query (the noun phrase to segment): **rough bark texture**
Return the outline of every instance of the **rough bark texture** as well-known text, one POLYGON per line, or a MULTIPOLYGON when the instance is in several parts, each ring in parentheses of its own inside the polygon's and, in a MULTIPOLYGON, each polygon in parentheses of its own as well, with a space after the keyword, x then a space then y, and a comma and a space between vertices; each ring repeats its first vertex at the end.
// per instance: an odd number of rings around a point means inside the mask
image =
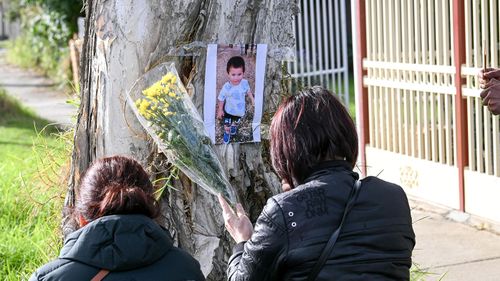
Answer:
MULTIPOLYGON (((281 86, 281 48, 292 47, 295 41, 292 26, 292 15, 297 11, 294 0, 271 1, 253 0, 228 1, 222 0, 145 1, 121 0, 88 0, 86 4, 86 33, 81 59, 81 104, 76 129, 71 178, 66 203, 68 215, 78 192, 78 182, 81 175, 96 158, 117 154, 130 155, 142 162, 156 179, 169 173, 167 161, 157 150, 138 123, 125 101, 125 94, 137 78, 160 62, 172 60, 176 62, 179 72, 193 93, 193 101, 202 114, 205 56, 204 46, 208 43, 267 43, 269 48, 264 99, 264 114, 273 112, 284 90, 281 86), (179 57, 178 55, 195 51, 199 55, 192 57, 179 57)), ((175 189, 166 189, 163 195, 161 222, 170 230, 179 246, 193 254, 201 263, 203 272, 209 280, 222 280, 232 241, 224 229, 222 217, 216 198, 190 182, 187 178, 181 175, 174 183, 175 189)), ((227 169, 231 182, 252 219, 256 219, 268 197, 279 192, 279 181, 272 171, 266 151, 266 133, 261 144, 232 144, 219 148, 219 154, 227 169)), ((75 229, 68 216, 63 224, 65 235, 75 229)), ((264 128, 269 119, 264 117, 264 128)))

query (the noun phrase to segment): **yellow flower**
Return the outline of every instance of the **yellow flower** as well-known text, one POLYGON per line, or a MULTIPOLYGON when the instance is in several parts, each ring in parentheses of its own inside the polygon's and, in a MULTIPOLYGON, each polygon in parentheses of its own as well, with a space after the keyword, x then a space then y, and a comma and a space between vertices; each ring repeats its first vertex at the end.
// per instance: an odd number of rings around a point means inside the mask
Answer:
POLYGON ((180 101, 182 93, 178 93, 179 90, 175 84, 177 76, 174 73, 170 72, 163 76, 161 80, 153 84, 142 92, 144 97, 135 101, 135 104, 140 114, 149 121, 153 121, 162 115, 168 117, 177 115, 176 113, 169 110, 171 104, 178 100, 180 101))
POLYGON ((176 81, 176 77, 171 71, 164 76, 162 77, 161 82, 161 83, 166 85, 175 83, 176 81))
POLYGON ((160 97, 154 101, 157 102, 157 103, 162 105, 162 107, 168 107, 169 105, 169 101, 166 100, 165 97, 160 97))
POLYGON ((140 104, 138 108, 139 113, 144 116, 146 117, 146 115, 144 114, 146 114, 148 109, 151 104, 148 100, 144 99, 140 102, 140 104))
POLYGON ((150 89, 154 92, 154 95, 151 97, 161 97, 164 91, 162 85, 158 82, 159 83, 155 83, 150 89))
POLYGON ((152 85, 148 88, 142 91, 142 94, 147 97, 151 99, 154 99, 158 97, 162 96, 163 88, 160 82, 158 82, 152 85))
POLYGON ((140 108, 139 107, 141 103, 141 99, 137 99, 134 104, 135 104, 136 108, 140 108))
POLYGON ((164 85, 163 88, 164 92, 166 93, 170 91, 171 89, 170 85, 164 85))
POLYGON ((170 83, 170 79, 168 75, 169 74, 165 75, 164 75, 161 80, 161 83, 165 85, 170 83))

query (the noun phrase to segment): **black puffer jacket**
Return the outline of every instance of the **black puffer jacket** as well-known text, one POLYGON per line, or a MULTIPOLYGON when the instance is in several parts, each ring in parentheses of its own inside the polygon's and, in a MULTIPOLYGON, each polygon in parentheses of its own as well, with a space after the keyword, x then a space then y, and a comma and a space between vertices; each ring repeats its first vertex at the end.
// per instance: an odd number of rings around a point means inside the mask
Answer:
MULTIPOLYGON (((318 258, 330 236, 339 225, 350 192, 358 175, 352 171, 346 161, 330 161, 319 165, 303 184, 290 191, 275 196, 269 199, 255 225, 254 232, 251 239, 245 243, 236 244, 229 261, 228 280, 305 280, 318 258)), ((357 201, 346 219, 341 233, 329 258, 316 280, 409 280, 409 269, 411 265, 411 256, 415 240, 407 197, 401 187, 373 177, 368 177, 363 180, 357 201)))
POLYGON ((107 269, 111 272, 105 277, 103 281, 149 280, 153 281, 164 280, 174 281, 181 280, 206 280, 201 272, 199 263, 187 253, 178 248, 174 247, 167 231, 163 229, 155 222, 146 216, 138 215, 113 215, 100 218, 69 235, 61 251, 59 258, 41 267, 31 276, 30 281, 41 280, 66 280, 77 281, 82 280, 89 281, 102 269, 107 269))

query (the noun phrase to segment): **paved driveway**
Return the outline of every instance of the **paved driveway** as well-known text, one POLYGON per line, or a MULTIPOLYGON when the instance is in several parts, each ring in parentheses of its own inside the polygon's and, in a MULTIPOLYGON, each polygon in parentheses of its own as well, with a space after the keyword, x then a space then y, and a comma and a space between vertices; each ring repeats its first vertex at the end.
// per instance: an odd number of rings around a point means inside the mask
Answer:
POLYGON ((466 222, 458 222, 448 219, 450 211, 443 209, 430 207, 424 204, 425 208, 417 201, 412 201, 412 214, 417 241, 415 249, 413 253, 414 261, 429 272, 435 273, 424 280, 439 280, 440 275, 445 274, 442 280, 463 281, 496 281, 500 280, 500 236, 490 231, 480 230, 470 225, 466 222))

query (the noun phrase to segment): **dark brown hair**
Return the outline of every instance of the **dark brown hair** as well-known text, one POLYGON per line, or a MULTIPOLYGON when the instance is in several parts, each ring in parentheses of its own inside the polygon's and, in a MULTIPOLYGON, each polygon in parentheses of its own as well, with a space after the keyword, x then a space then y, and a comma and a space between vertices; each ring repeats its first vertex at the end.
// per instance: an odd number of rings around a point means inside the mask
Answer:
POLYGON ((311 168, 325 160, 344 159, 354 167, 358 153, 358 138, 354 123, 347 111, 335 95, 320 86, 316 86, 299 91, 296 95, 288 98, 280 105, 272 120, 270 129, 271 141, 271 158, 273 166, 279 176, 294 188, 297 184, 301 184, 311 172, 311 168))
POLYGON ((236 68, 242 68, 243 74, 245 71, 245 63, 244 59, 240 56, 234 56, 230 58, 227 63, 227 72, 228 74, 231 67, 236 68))
POLYGON ((81 180, 76 207, 77 214, 81 215, 89 222, 106 215, 119 214, 142 214, 155 219, 159 214, 159 205, 154 196, 154 189, 148 175, 140 164, 136 161, 130 158, 122 156, 114 156, 97 160, 86 172, 81 180))

